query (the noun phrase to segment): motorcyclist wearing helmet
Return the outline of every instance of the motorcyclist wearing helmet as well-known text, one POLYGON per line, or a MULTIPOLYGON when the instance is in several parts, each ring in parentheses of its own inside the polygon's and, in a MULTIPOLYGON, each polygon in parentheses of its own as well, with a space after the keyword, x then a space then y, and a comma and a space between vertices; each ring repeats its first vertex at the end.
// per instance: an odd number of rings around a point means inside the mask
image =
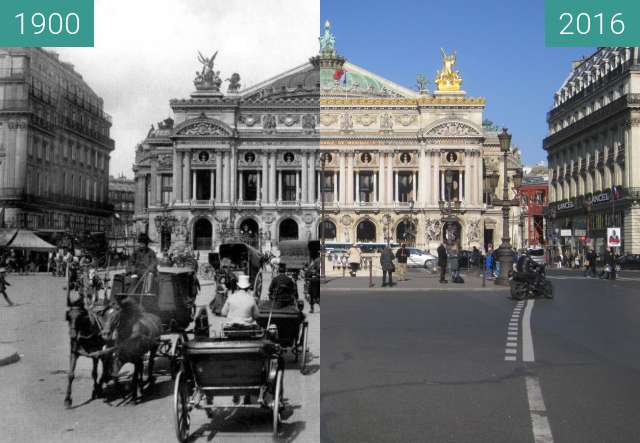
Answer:
POLYGON ((537 272, 540 266, 531 258, 528 252, 524 252, 526 253, 521 254, 517 261, 516 268, 520 279, 525 280, 532 284, 537 285, 542 280, 542 276, 537 272))

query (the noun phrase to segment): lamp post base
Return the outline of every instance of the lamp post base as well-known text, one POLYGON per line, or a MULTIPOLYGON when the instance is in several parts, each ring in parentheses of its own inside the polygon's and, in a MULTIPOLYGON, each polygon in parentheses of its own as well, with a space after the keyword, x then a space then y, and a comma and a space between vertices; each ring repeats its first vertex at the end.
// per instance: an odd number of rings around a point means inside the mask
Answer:
POLYGON ((496 251, 497 258, 500 263, 500 273, 498 277, 494 281, 496 285, 507 286, 509 285, 509 274, 512 269, 513 265, 513 254, 511 248, 507 245, 503 243, 496 251))

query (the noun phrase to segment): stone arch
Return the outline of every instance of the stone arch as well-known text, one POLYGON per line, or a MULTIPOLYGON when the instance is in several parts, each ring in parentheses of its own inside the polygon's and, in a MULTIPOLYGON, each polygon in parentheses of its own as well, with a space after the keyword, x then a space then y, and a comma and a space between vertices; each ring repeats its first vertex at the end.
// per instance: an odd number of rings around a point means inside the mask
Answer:
POLYGON ((316 227, 318 236, 318 239, 322 239, 321 230, 323 223, 325 227, 324 236, 325 240, 337 240, 337 223, 333 220, 329 218, 325 218, 323 222, 319 220, 316 227))
POLYGON ((205 216, 194 218, 192 225, 192 244, 193 250, 211 250, 213 246, 213 224, 209 218, 205 216))
POLYGON ((425 138, 444 137, 484 137, 484 133, 483 130, 470 120, 455 117, 457 118, 446 118, 440 119, 420 130, 420 135, 425 138))
POLYGON ((174 136, 183 137, 233 137, 235 133, 234 129, 224 122, 220 120, 207 117, 203 112, 197 118, 186 120, 175 127, 173 131, 174 136))
POLYGON ((408 217, 404 217, 397 221, 394 228, 393 234, 397 243, 405 242, 409 246, 414 246, 416 241, 417 231, 417 225, 414 220, 412 220, 408 217))
POLYGON ((252 246, 258 248, 260 241, 260 223, 255 217, 251 216, 244 216, 237 221, 237 229, 243 241, 252 246))
POLYGON ((300 236, 300 227, 299 223, 293 216, 288 216, 284 217, 279 221, 277 229, 278 237, 278 241, 285 240, 298 240, 300 236))
POLYGON ((368 217, 364 217, 359 220, 355 223, 355 242, 377 242, 377 234, 378 227, 375 221, 368 217))

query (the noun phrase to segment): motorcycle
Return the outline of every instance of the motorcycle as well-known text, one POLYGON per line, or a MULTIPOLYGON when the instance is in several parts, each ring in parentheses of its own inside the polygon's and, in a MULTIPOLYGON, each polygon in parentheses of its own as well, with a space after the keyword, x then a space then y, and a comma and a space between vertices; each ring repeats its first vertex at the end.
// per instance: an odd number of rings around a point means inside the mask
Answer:
POLYGON ((522 273, 517 272, 513 272, 510 279, 510 287, 512 299, 521 300, 527 298, 533 298, 542 297, 550 299, 554 297, 552 284, 546 277, 546 270, 544 265, 539 265, 532 270, 537 274, 537 278, 531 279, 522 273))

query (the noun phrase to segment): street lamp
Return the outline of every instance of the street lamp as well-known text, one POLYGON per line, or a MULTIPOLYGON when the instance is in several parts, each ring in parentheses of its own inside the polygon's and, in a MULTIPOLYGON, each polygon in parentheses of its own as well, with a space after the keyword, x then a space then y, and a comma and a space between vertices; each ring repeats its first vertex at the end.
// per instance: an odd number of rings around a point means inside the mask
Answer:
MULTIPOLYGON (((500 275, 495 279, 495 284, 500 285, 508 285, 509 273, 513 265, 513 255, 510 242, 509 231, 509 215, 511 206, 517 206, 519 203, 517 199, 513 200, 509 199, 508 179, 508 168, 507 163, 511 145, 511 134, 507 133, 507 128, 503 128, 502 132, 498 136, 500 144, 500 148, 503 155, 503 195, 501 200, 494 200, 494 205, 502 207, 503 230, 502 241, 500 246, 496 251, 496 255, 500 264, 500 275)), ((516 174, 513 181, 515 186, 517 181, 521 180, 522 175, 516 174)))

